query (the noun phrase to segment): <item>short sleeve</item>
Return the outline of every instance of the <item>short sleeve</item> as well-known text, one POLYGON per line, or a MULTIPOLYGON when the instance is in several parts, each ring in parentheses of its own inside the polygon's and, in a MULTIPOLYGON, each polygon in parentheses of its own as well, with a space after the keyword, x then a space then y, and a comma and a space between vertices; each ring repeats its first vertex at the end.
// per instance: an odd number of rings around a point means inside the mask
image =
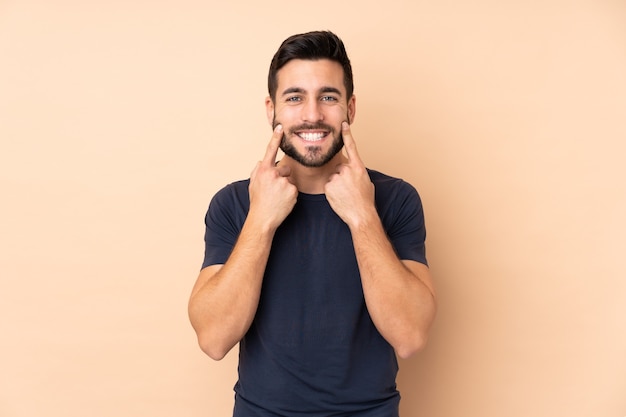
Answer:
POLYGON ((202 268, 216 264, 224 264, 230 255, 240 233, 248 212, 249 206, 249 200, 247 188, 247 182, 237 182, 229 185, 220 190, 211 201, 205 217, 205 253, 202 268))
POLYGON ((417 190, 409 183, 397 178, 390 177, 375 171, 369 171, 376 188, 376 201, 377 209, 385 230, 400 260, 413 260, 427 265, 425 242, 426 238, 426 232, 422 202, 417 190))
POLYGON ((413 260, 427 265, 425 242, 426 238, 426 232, 423 208, 419 194, 413 187, 404 182, 404 189, 397 201, 398 207, 395 220, 388 230, 389 237, 400 259, 407 260, 413 260))

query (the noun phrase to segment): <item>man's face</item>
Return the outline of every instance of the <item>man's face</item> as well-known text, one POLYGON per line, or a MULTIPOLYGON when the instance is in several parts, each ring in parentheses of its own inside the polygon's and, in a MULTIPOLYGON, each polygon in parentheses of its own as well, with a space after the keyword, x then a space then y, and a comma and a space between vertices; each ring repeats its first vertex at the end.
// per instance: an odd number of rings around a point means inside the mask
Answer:
POLYGON ((274 103, 269 97, 266 101, 268 115, 273 127, 281 123, 285 132, 280 146, 285 155, 307 167, 321 167, 333 159, 343 147, 343 139, 341 135, 341 122, 346 121, 351 122, 354 116, 355 104, 354 96, 347 99, 343 78, 343 69, 339 63, 324 59, 315 61, 309 60, 292 60, 280 69, 277 74, 278 84, 274 103))

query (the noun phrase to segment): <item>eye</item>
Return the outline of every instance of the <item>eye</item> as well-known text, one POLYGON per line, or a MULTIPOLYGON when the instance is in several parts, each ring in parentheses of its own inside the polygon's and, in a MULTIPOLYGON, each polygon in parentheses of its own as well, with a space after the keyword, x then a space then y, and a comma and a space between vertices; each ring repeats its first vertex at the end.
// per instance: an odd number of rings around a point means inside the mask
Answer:
POLYGON ((336 102, 337 100, 338 99, 334 96, 322 96, 321 99, 321 101, 330 102, 336 102))
POLYGON ((288 96, 285 101, 288 102, 297 102, 301 101, 301 97, 299 96, 288 96))

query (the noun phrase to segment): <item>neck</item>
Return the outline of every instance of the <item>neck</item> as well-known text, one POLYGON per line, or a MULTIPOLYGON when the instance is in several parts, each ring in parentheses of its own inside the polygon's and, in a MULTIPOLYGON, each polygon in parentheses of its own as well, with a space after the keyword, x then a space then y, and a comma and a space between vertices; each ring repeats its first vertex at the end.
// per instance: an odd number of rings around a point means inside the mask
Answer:
POLYGON ((292 169, 288 180, 296 186, 299 192, 310 194, 325 194, 325 186, 329 179, 336 171, 336 167, 340 164, 346 162, 346 159, 340 151, 333 159, 323 166, 314 168, 304 166, 294 160, 286 155, 277 163, 282 166, 288 166, 292 169))

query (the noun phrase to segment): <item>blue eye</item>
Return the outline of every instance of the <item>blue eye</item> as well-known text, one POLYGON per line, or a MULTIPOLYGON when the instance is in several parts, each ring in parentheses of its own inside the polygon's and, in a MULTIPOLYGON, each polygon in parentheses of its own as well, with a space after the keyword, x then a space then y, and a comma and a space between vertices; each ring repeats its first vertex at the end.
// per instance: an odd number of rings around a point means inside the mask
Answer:
POLYGON ((322 99, 320 100, 325 101, 337 101, 337 98, 333 96, 324 96, 320 98, 322 99))
POLYGON ((287 102, 296 102, 301 100, 302 99, 298 96, 291 96, 286 99, 287 102))

